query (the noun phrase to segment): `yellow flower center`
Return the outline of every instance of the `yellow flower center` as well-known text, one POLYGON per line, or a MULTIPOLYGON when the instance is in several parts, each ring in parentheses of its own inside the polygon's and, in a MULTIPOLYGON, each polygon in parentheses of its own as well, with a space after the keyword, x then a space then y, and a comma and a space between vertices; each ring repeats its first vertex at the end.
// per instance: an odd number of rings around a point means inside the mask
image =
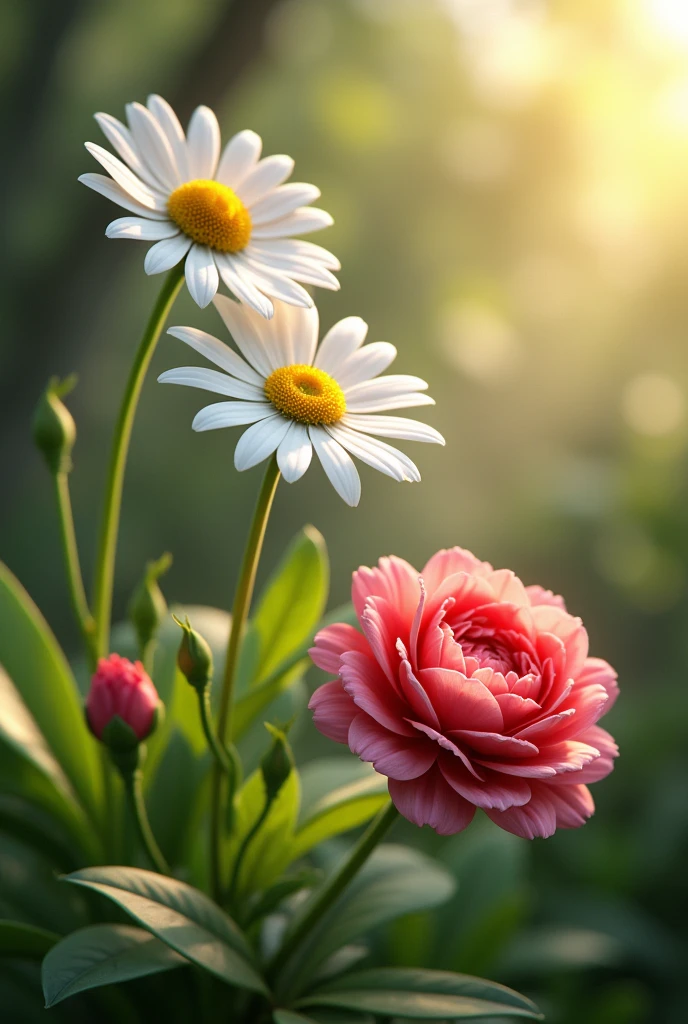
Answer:
POLYGON ((264 388, 266 396, 276 409, 284 416, 307 425, 330 425, 336 423, 344 414, 346 410, 345 396, 339 384, 328 374, 322 370, 303 364, 293 364, 276 370, 267 378, 264 388))
POLYGON ((168 214, 184 233, 194 241, 221 252, 237 252, 245 248, 251 237, 251 218, 245 206, 231 188, 216 181, 200 179, 185 183, 172 192, 168 200, 168 214))

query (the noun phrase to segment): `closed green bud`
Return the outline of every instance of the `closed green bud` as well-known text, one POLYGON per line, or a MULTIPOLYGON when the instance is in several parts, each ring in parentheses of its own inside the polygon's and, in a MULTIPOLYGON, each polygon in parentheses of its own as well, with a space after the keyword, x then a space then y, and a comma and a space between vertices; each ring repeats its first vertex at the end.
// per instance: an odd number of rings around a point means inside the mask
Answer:
POLYGON ((128 606, 128 614, 136 633, 140 651, 143 657, 151 642, 155 637, 168 611, 167 604, 157 581, 169 568, 172 563, 172 556, 166 552, 156 561, 148 563, 144 577, 134 592, 128 606))
POLYGON ((51 379, 37 406, 33 420, 33 437, 36 445, 43 455, 52 474, 67 473, 72 469, 71 453, 76 439, 76 427, 73 417, 61 399, 73 389, 76 383, 76 376, 72 375, 62 382, 56 377, 51 379))
POLYGON ((197 631, 192 628, 188 619, 184 622, 173 616, 183 633, 177 657, 177 665, 189 684, 202 693, 212 680, 213 672, 213 658, 211 649, 207 642, 197 631))
POLYGON ((266 789, 266 804, 271 803, 274 799, 294 768, 294 762, 291 749, 284 732, 268 723, 264 723, 273 740, 272 745, 260 762, 260 767, 266 789))

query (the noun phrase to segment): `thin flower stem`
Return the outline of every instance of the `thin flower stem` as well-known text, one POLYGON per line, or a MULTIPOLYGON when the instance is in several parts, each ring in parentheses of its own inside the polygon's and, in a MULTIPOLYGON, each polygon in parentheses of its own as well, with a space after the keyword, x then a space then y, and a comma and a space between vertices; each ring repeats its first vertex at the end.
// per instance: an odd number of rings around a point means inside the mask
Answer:
POLYGON ((238 851, 234 863, 229 889, 229 901, 231 907, 236 897, 241 867, 245 856, 251 843, 268 817, 273 801, 268 799, 265 804, 258 818, 244 838, 238 851))
POLYGON ((126 792, 131 813, 136 825, 139 836, 149 858, 158 873, 170 875, 170 869, 156 841, 151 828, 144 801, 142 787, 142 773, 139 768, 132 771, 122 772, 126 792))
MULTIPOLYGON (((217 734, 220 744, 224 745, 231 736, 231 717, 233 693, 242 638, 251 603, 257 570, 268 520, 280 474, 275 455, 269 461, 257 502, 241 568, 234 600, 217 724, 217 734)), ((221 824, 223 799, 222 773, 216 762, 213 773, 211 799, 211 833, 210 846, 212 890, 217 900, 221 895, 221 824)), ((235 779, 230 777, 227 798, 230 803, 233 799, 235 779)))
POLYGON ((366 861, 398 816, 398 812, 391 799, 381 810, 336 870, 314 894, 288 930, 280 947, 268 965, 266 975, 269 981, 273 982, 302 942, 326 912, 331 907, 366 861))
POLYGON ((83 581, 74 524, 68 477, 67 472, 58 471, 54 476, 62 545, 64 553, 70 597, 77 623, 82 633, 91 670, 95 670, 97 659, 97 653, 95 645, 95 621, 90 611, 83 581))
POLYGON ((212 727, 209 692, 207 687, 202 690, 197 690, 201 723, 204 735, 215 760, 222 771, 229 777, 235 776, 236 765, 231 754, 221 742, 212 727))
POLYGON ((99 655, 104 657, 108 653, 114 579, 114 569, 124 476, 130 440, 138 402, 146 373, 167 316, 181 286, 184 276, 183 262, 168 273, 144 332, 128 378, 115 430, 110 458, 96 565, 96 575, 93 608, 96 622, 96 648, 99 655))

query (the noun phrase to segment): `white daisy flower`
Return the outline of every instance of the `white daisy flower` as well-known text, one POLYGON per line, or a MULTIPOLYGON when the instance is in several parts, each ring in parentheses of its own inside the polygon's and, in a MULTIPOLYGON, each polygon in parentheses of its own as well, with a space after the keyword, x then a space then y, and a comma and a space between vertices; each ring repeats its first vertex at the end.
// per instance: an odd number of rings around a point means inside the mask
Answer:
POLYGON ((134 215, 114 219, 105 230, 108 237, 154 241, 145 258, 146 274, 164 273, 185 258, 185 276, 191 295, 200 307, 206 307, 217 293, 220 278, 238 299, 269 319, 273 314, 273 297, 297 306, 312 307, 312 299, 298 281, 338 291, 339 283, 331 271, 341 269, 338 259, 318 245, 291 237, 328 227, 334 222, 328 212, 309 206, 321 193, 314 185, 299 183, 283 184, 293 171, 294 161, 284 154, 260 159, 262 140, 255 132, 246 130, 232 137, 220 154, 220 130, 214 113, 203 105, 194 110, 186 136, 173 109, 160 96, 151 95, 145 107, 137 102, 126 105, 128 127, 106 113, 95 114, 96 120, 121 160, 100 146, 86 142, 86 148, 110 175, 87 173, 78 179, 134 215))
POLYGON ((420 481, 418 468, 404 453, 376 438, 386 437, 444 444, 444 439, 434 428, 409 418, 378 415, 396 409, 435 404, 424 392, 426 381, 411 375, 378 376, 396 357, 396 347, 384 341, 363 345, 368 325, 358 317, 347 317, 333 326, 318 345, 318 313, 316 307, 303 309, 276 302, 274 319, 266 321, 249 308, 218 294, 214 303, 242 355, 218 339, 193 327, 173 327, 168 331, 215 364, 220 370, 194 366, 166 370, 157 380, 199 388, 235 399, 206 406, 193 418, 193 429, 199 431, 250 424, 236 445, 234 460, 237 471, 247 470, 276 453, 279 470, 290 484, 306 473, 314 450, 337 493, 352 507, 360 500, 360 478, 350 454, 397 481, 420 481))

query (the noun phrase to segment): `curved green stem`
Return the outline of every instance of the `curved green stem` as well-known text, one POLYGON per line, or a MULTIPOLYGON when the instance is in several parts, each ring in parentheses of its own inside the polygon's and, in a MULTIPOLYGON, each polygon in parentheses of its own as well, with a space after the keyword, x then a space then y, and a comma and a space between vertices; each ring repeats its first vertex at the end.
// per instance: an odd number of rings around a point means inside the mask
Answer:
MULTIPOLYGON (((232 700, 242 638, 251 603, 257 570, 268 520, 280 474, 275 455, 269 461, 255 510, 241 568, 234 600, 217 724, 217 734, 220 744, 224 745, 231 734, 231 720, 232 700)), ((211 799, 211 834, 210 845, 211 867, 211 885, 215 897, 219 899, 221 892, 221 857, 222 773, 216 762, 213 773, 211 799)), ((235 780, 230 777, 228 800, 233 801, 235 780)))
POLYGON ((268 817, 273 801, 267 799, 265 804, 258 818, 244 838, 238 851, 234 863, 229 888, 229 901, 231 907, 236 897, 236 892, 241 868, 244 858, 251 843, 268 817))
POLYGON ((398 812, 391 799, 381 810, 336 870, 314 894, 288 929, 280 947, 268 965, 266 977, 272 983, 302 942, 325 913, 334 903, 371 854, 398 816, 398 812))
POLYGON ((170 869, 156 841, 151 828, 144 801, 142 787, 142 773, 139 768, 132 771, 122 771, 125 788, 130 809, 136 825, 139 836, 149 858, 158 873, 170 875, 170 869))
POLYGON ((74 524, 68 477, 68 472, 58 471, 54 476, 62 545, 64 553, 70 597, 74 613, 85 643, 87 656, 92 670, 96 667, 97 655, 95 635, 95 621, 89 608, 81 570, 74 524))
POLYGON ((201 723, 204 735, 217 764, 224 773, 231 779, 237 780, 239 771, 238 754, 231 743, 228 748, 221 742, 212 727, 209 689, 197 690, 201 723))
POLYGON ((131 434, 137 406, 146 373, 166 318, 182 284, 184 273, 184 261, 171 270, 167 276, 146 327, 128 378, 115 430, 110 459, 96 565, 96 575, 93 608, 96 625, 96 650, 101 657, 108 653, 116 551, 124 476, 131 434))

